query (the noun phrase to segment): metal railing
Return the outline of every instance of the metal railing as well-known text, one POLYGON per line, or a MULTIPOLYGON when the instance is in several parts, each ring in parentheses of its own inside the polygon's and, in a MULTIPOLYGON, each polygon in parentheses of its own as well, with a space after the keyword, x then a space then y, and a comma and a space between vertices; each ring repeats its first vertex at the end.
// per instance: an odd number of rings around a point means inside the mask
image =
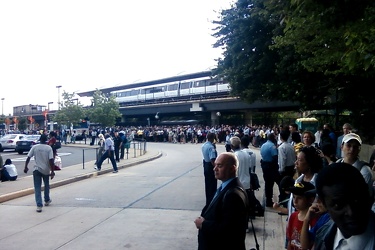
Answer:
MULTIPOLYGON (((126 146, 125 145, 125 149, 124 153, 126 154, 126 159, 129 159, 129 154, 131 154, 131 149, 133 152, 133 158, 136 158, 137 156, 141 156, 145 154, 146 152, 147 145, 147 141, 143 139, 139 140, 135 140, 128 142, 126 146)), ((85 167, 85 151, 88 150, 95 150, 96 152, 96 162, 98 162, 98 150, 100 149, 99 147, 95 147, 95 149, 93 148, 83 148, 82 151, 82 162, 83 170, 85 167)), ((108 162, 109 164, 109 160, 108 158, 108 162)))

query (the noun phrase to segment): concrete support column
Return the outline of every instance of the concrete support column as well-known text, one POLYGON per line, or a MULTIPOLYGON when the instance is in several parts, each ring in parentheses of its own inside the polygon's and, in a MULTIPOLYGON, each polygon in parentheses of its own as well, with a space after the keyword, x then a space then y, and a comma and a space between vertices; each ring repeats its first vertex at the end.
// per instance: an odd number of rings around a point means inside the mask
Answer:
POLYGON ((250 124, 250 126, 254 125, 252 123, 252 112, 250 111, 245 111, 245 124, 250 124))

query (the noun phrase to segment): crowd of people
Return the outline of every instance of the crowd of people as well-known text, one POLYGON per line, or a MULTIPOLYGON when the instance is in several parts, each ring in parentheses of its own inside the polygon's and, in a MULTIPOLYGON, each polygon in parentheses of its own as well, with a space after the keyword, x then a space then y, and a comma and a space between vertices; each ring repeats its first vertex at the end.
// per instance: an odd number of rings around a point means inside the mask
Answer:
POLYGON ((337 138, 328 123, 314 133, 310 131, 300 131, 295 123, 264 132, 265 141, 261 132, 257 138, 254 130, 234 129, 224 131, 226 147, 227 152, 217 155, 215 140, 219 141, 217 130, 208 131, 207 140, 202 146, 203 161, 205 181, 206 203, 200 215, 195 221, 198 232, 199 249, 236 249, 245 249, 244 240, 253 200, 251 198, 251 186, 249 174, 254 168, 250 154, 245 153, 242 141, 252 141, 253 147, 260 147, 261 165, 265 187, 265 206, 278 211, 280 215, 286 215, 287 224, 285 242, 285 249, 375 249, 374 235, 375 231, 374 174, 375 169, 373 158, 368 162, 359 159, 362 141, 359 135, 352 132, 352 127, 347 122, 343 126, 343 134, 337 138), (278 199, 273 195, 274 184, 278 185, 278 199), (216 190, 217 180, 221 181, 220 187, 216 190), (236 237, 227 237, 236 231, 236 237))

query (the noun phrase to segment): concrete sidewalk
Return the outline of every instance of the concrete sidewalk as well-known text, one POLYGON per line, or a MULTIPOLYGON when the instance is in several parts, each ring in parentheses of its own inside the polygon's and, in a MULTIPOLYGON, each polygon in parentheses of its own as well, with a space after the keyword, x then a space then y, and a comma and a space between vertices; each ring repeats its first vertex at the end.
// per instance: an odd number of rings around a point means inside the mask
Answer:
MULTIPOLYGON (((104 160, 101 171, 94 170, 94 165, 95 161, 88 161, 83 164, 79 164, 67 167, 63 167, 62 171, 55 171, 56 175, 53 180, 50 181, 50 187, 52 188, 57 187, 99 175, 114 171, 113 170, 111 163, 104 160)), ((0 187, 0 203, 24 196, 29 195, 34 193, 32 174, 24 177, 19 178, 15 181, 1 182, 0 187)), ((119 170, 145 162, 153 160, 161 156, 161 152, 149 151, 141 154, 137 149, 135 153, 133 148, 129 149, 128 159, 121 160, 117 165, 119 170)), ((82 143, 77 143, 75 144, 68 144, 62 147, 90 147, 90 145, 82 143)))

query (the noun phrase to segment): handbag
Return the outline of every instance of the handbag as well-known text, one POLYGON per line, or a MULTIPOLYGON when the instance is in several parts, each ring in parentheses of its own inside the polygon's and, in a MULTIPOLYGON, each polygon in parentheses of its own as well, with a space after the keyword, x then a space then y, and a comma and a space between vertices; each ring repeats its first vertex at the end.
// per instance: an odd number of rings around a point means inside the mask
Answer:
POLYGON ((62 170, 62 164, 61 157, 57 156, 55 156, 54 163, 54 170, 58 171, 61 170, 62 170))
POLYGON ((256 173, 252 172, 251 171, 249 168, 250 178, 250 182, 251 188, 252 190, 256 190, 259 191, 260 187, 261 187, 259 181, 259 179, 256 173))

